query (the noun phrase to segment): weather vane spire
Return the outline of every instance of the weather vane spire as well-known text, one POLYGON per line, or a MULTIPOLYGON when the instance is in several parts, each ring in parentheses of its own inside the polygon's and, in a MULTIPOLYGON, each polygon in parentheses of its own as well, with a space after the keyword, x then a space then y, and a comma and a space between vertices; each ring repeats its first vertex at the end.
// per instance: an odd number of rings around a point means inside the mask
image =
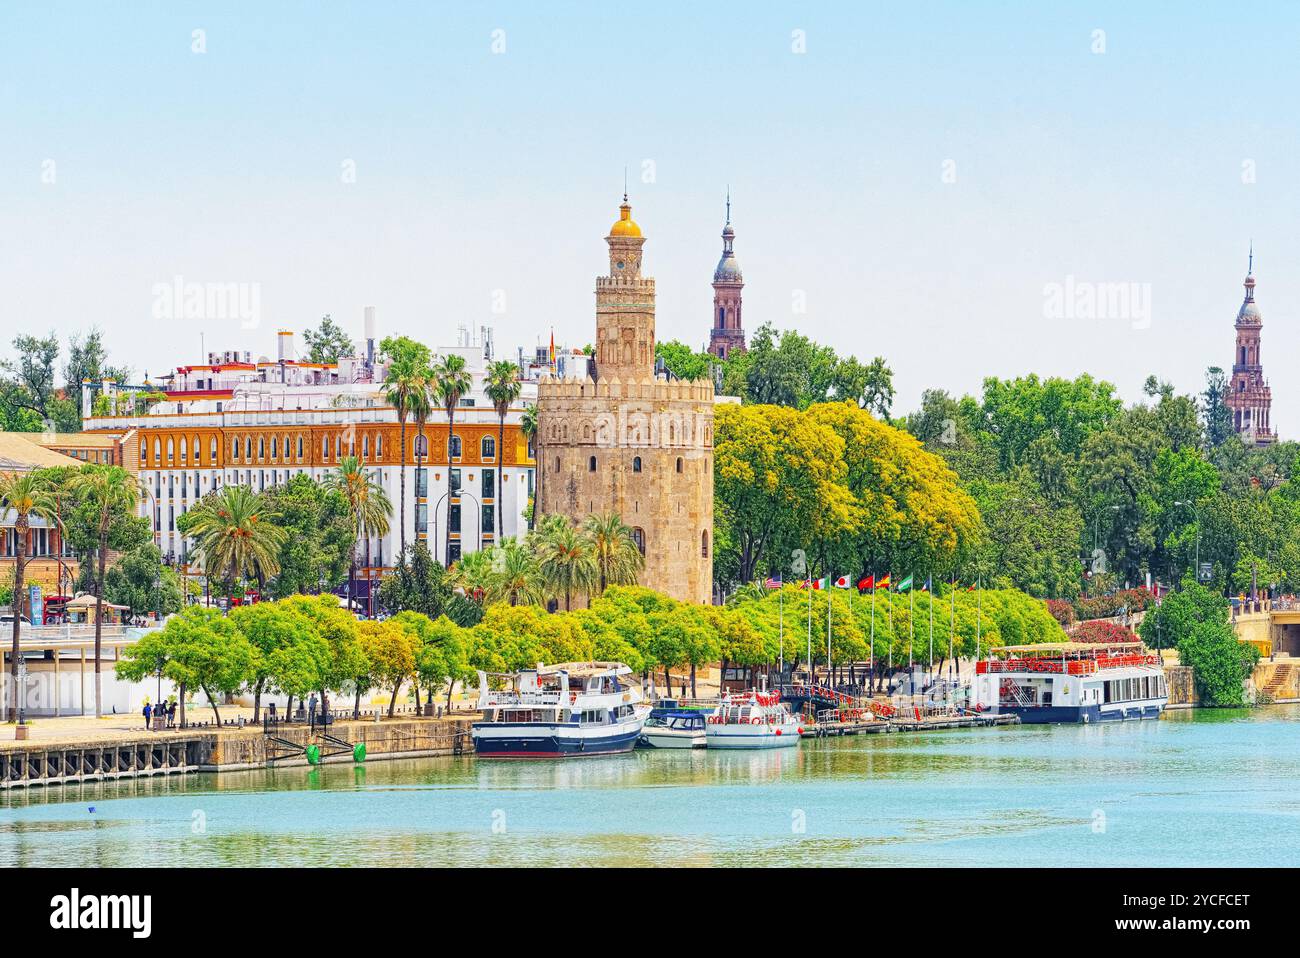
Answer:
POLYGON ((1250 242, 1248 261, 1248 275, 1253 275, 1253 237, 1250 242))
POLYGON ((730 201, 729 184, 726 190, 726 223, 729 224, 730 222, 730 201))
POLYGON ((625 164, 624 173, 624 193, 623 197, 624 203, 628 203, 628 169, 625 164))

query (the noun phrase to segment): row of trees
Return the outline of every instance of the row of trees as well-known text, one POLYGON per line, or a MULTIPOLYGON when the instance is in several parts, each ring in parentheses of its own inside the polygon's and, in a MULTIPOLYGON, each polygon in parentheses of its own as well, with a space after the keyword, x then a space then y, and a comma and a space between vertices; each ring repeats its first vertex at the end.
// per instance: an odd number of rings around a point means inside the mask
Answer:
POLYGON ((107 378, 123 384, 129 380, 130 368, 111 364, 99 329, 92 328, 87 334, 69 336, 62 370, 56 365, 63 350, 58 335, 52 331, 48 336, 19 335, 12 342, 12 355, 0 362, 0 431, 39 432, 48 428, 62 433, 81 431, 80 397, 83 380, 98 383, 107 378))

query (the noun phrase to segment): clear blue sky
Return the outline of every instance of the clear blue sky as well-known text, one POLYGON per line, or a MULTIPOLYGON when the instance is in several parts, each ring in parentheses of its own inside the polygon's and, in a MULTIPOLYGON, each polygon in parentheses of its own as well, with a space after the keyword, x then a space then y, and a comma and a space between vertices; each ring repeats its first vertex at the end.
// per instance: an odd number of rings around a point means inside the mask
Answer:
POLYGON ((377 305, 381 328, 447 344, 458 323, 495 325, 498 347, 593 339, 593 277, 605 268, 604 242, 629 166, 634 215, 647 235, 646 270, 659 281, 659 338, 706 341, 725 186, 731 186, 749 329, 768 319, 865 358, 883 354, 896 372, 897 413, 916 407, 924 387, 976 391, 983 375, 1095 373, 1135 399, 1148 372, 1198 390, 1207 364, 1229 365, 1249 239, 1254 238, 1266 364, 1282 436, 1300 436, 1300 397, 1283 364, 1298 351, 1300 154, 1295 93, 1300 87, 1300 8, 1286 4, 792 4, 7 3, 0 10, 0 335, 101 325, 117 358, 153 373, 198 358, 199 344, 272 354, 276 327, 300 330, 328 311, 359 335, 363 304, 377 305), (152 320, 152 287, 179 274, 194 282, 261 284, 262 324, 152 320), (1120 319, 1055 319, 1044 316, 1044 286, 1075 282, 1150 284, 1150 328, 1120 319), (193 29, 205 30, 207 52, 191 52, 193 29), (806 53, 791 52, 793 30, 806 31, 806 53), (492 313, 493 290, 505 291, 505 313, 492 313), (504 30, 505 53, 492 53, 493 30, 504 30), (1105 30, 1105 53, 1093 53, 1093 30, 1105 30), (805 291, 807 312, 792 311, 794 290, 805 291), (346 160, 355 162, 356 183, 341 182, 346 160), (1253 161, 1256 182, 1242 183, 1243 162, 1253 161), (641 181, 644 161, 654 161, 655 182, 641 181))

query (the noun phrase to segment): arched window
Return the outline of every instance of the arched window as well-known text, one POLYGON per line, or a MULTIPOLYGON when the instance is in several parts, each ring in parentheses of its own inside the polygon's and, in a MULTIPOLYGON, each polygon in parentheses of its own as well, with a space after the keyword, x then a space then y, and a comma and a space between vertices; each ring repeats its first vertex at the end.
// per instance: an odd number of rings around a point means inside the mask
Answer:
POLYGON ((725 322, 725 307, 719 307, 718 324, 720 328, 724 326, 725 322))
POLYGON ((645 535, 644 530, 640 527, 634 527, 632 530, 632 537, 634 542, 640 553, 644 556, 646 552, 645 539, 645 535))
POLYGON ((257 450, 258 448, 257 456, 259 461, 265 460, 265 438, 260 436, 259 435, 257 450))
POLYGON ((154 441, 153 457, 155 466, 159 464, 161 459, 160 444, 160 440, 156 438, 154 441))
POLYGON ((362 455, 363 460, 369 458, 370 446, 369 434, 363 436, 362 455))
POLYGON ((595 472, 597 468, 597 461, 595 456, 591 456, 589 459, 589 472, 595 472))
POLYGON ((638 456, 633 458, 633 473, 640 473, 642 470, 642 458, 638 456))
POLYGON ((167 444, 167 459, 170 464, 174 458, 174 442, 170 437, 167 444))
POLYGON ((684 470, 684 461, 682 457, 677 457, 676 462, 676 471, 681 474, 684 470))
POLYGON ((709 558, 709 532, 706 530, 702 532, 701 545, 701 558, 709 558))
POLYGON ((414 445, 415 449, 414 454, 418 457, 424 458, 428 456, 428 440, 427 436, 421 435, 417 435, 414 445))
POLYGON ((561 468, 561 462, 560 457, 557 456, 555 462, 555 470, 558 474, 561 468))
POLYGON ((303 457, 304 447, 303 438, 300 434, 297 439, 297 459, 300 463, 303 457))
POLYGON ((376 435, 375 446, 375 454, 377 459, 382 459, 383 453, 383 438, 382 434, 376 435))
POLYGON ((481 442, 481 455, 484 460, 494 459, 496 454, 496 443, 495 438, 488 436, 484 436, 481 442))
POLYGON ((460 458, 462 455, 462 442, 460 436, 453 435, 451 441, 451 454, 453 458, 460 458))

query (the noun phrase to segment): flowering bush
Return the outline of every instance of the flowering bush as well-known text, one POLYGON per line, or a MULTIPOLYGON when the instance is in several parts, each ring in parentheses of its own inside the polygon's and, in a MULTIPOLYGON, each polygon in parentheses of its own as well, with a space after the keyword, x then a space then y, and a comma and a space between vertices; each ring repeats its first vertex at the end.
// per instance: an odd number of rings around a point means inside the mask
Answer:
POLYGON ((1073 606, 1079 620, 1086 620, 1111 617, 1119 614, 1122 607, 1126 608, 1130 614, 1145 610, 1151 604, 1153 597, 1149 589, 1143 588, 1121 590, 1112 594, 1080 599, 1073 606))
POLYGON ((1050 599, 1046 601, 1049 613, 1064 627, 1068 627, 1074 624, 1077 618, 1074 607, 1068 600, 1058 599, 1050 599))
POLYGON ((1085 621, 1078 625, 1070 637, 1075 641, 1084 642, 1107 643, 1133 642, 1138 640, 1138 636, 1129 628, 1105 621, 1085 621))

